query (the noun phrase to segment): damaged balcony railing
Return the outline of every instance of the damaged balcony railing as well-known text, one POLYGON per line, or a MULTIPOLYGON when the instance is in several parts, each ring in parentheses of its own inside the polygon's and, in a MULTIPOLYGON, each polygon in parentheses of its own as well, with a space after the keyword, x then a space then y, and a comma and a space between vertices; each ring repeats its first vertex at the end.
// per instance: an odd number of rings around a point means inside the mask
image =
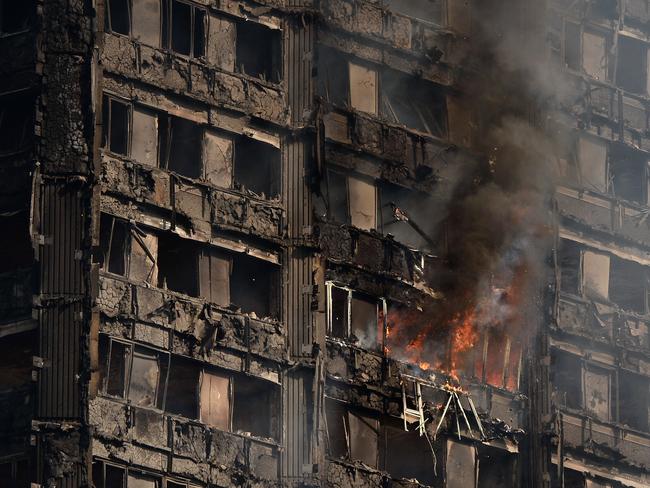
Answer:
POLYGON ((474 430, 462 404, 461 397, 465 399, 470 408, 471 414, 480 434, 480 439, 485 441, 486 437, 478 412, 470 395, 459 387, 446 383, 441 386, 433 383, 425 382, 421 379, 408 375, 400 375, 402 394, 404 429, 409 431, 409 424, 417 424, 415 428, 420 436, 428 436, 425 426, 428 421, 433 420, 425 417, 422 388, 429 389, 442 394, 446 401, 433 433, 434 441, 448 415, 455 413, 456 434, 461 440, 461 422, 466 425, 470 436, 474 438, 474 430), (412 395, 408 393, 407 389, 411 389, 412 395))

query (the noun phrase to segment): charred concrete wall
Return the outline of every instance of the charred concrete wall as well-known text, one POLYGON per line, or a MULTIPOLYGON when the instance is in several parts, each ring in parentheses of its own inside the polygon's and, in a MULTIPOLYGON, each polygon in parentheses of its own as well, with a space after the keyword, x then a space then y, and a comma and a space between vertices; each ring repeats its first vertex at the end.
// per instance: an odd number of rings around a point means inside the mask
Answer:
POLYGON ((649 446, 647 400, 648 378, 647 319, 646 289, 648 229, 644 219, 648 202, 645 187, 647 159, 646 144, 647 79, 646 64, 638 65, 634 59, 647 56, 647 26, 644 6, 639 2, 607 1, 578 3, 552 2, 549 13, 549 53, 571 88, 564 107, 555 111, 549 129, 563 135, 563 149, 556 154, 562 176, 555 198, 559 222, 556 256, 556 297, 550 332, 550 354, 553 412, 551 441, 557 448, 552 457, 554 483, 563 486, 642 486, 648 481, 647 460, 649 446), (645 188, 636 190, 634 181, 645 188))

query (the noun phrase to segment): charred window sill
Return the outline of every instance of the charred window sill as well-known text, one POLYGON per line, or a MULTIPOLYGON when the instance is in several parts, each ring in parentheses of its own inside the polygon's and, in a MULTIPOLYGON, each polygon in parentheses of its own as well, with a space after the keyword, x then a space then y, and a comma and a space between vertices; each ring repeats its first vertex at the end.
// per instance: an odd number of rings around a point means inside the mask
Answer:
POLYGON ((629 312, 624 312, 614 305, 596 305, 591 301, 578 296, 562 292, 559 304, 560 309, 558 323, 558 329, 564 333, 592 340, 615 347, 619 347, 649 356, 648 350, 650 346, 650 318, 629 312))
POLYGON ((562 426, 564 439, 567 446, 590 452, 599 457, 611 457, 614 452, 616 458, 622 457, 619 462, 632 466, 644 466, 650 458, 650 436, 646 433, 638 433, 628 428, 615 424, 603 422, 580 412, 573 412, 563 409, 562 426), (592 443, 587 439, 595 441, 595 445, 588 445, 592 443))
MULTIPOLYGON (((424 20, 383 9, 369 2, 361 0, 352 2, 340 1, 333 1, 325 4, 323 14, 326 19, 326 26, 351 38, 355 37, 372 42, 396 52, 407 53, 413 57, 416 63, 418 57, 430 56, 434 52, 442 47, 444 52, 453 51, 458 43, 462 42, 462 37, 457 35, 454 31, 443 27, 434 22, 424 20), (357 20, 363 18, 363 23, 357 20)), ((431 70, 431 62, 427 59, 425 70, 431 70)), ((390 63, 390 55, 387 51, 388 62, 390 63)))
MULTIPOLYGON (((425 192, 431 192, 439 181, 432 176, 436 171, 440 171, 449 161, 456 165, 477 166, 479 157, 467 149, 459 147, 452 142, 435 136, 414 131, 404 126, 391 124, 376 116, 344 108, 325 108, 326 112, 322 117, 326 142, 325 147, 325 158, 347 165, 364 166, 377 166, 376 171, 393 183, 405 184, 425 192), (404 167, 404 171, 394 171, 395 164, 404 167), (393 162, 393 165, 379 162, 381 161, 393 162), (364 154, 372 157, 363 158, 364 154), (373 158, 379 158, 376 163, 373 158)), ((322 101, 323 107, 327 107, 327 102, 322 101)))
POLYGON ((210 104, 226 107, 255 116, 267 121, 284 126, 289 123, 288 110, 282 85, 266 82, 260 79, 222 70, 191 59, 187 59, 161 49, 148 47, 124 37, 106 33, 104 37, 105 42, 101 60, 107 71, 129 78, 139 80, 162 89, 194 98, 210 104))
MULTIPOLYGON (((635 211, 631 209, 624 209, 625 214, 622 220, 622 225, 611 218, 614 210, 620 210, 618 205, 604 206, 585 202, 576 191, 575 195, 558 197, 559 214, 562 219, 562 227, 572 234, 577 233, 581 234, 585 230, 591 233, 590 240, 595 239, 600 242, 613 243, 602 247, 609 247, 617 240, 622 240, 620 244, 613 244, 618 246, 622 245, 631 249, 646 248, 650 243, 650 229, 646 230, 643 225, 638 225, 639 220, 648 211, 635 211)), ((629 256, 635 256, 638 252, 629 252, 629 256)))
MULTIPOLYGON (((421 296, 436 299, 440 299, 440 294, 433 289, 427 281, 427 272, 417 268, 421 255, 390 239, 376 233, 363 231, 347 225, 328 223, 320 223, 317 232, 320 247, 325 258, 335 265, 340 265, 392 279, 395 283, 388 288, 395 288, 394 296, 398 297, 403 295, 396 290, 401 286, 406 286, 416 289, 421 296), (391 256, 387 261, 386 256, 391 256)), ((346 275, 355 273, 351 270, 347 272, 342 272, 340 278, 332 276, 332 280, 344 283, 349 282, 346 275)))
POLYGON ((160 476, 161 468, 165 475, 175 476, 215 484, 234 477, 242 477, 271 482, 278 479, 280 446, 276 442, 237 433, 226 432, 174 416, 162 415, 139 408, 134 417, 122 404, 99 398, 91 402, 91 421, 94 425, 93 454, 94 459, 106 459, 113 465, 126 467, 127 465, 137 473, 138 467, 151 470, 153 476, 160 476), (139 415, 142 420, 152 420, 156 425, 147 423, 141 426, 138 420, 139 415), (113 419, 112 425, 108 426, 106 419, 113 419))
MULTIPOLYGON (((259 319, 210 304, 208 302, 165 290, 137 284, 118 276, 102 273, 100 278, 98 302, 99 310, 110 320, 114 320, 150 324, 166 334, 171 331, 174 342, 180 353, 205 361, 221 361, 227 363, 228 358, 219 358, 219 351, 232 351, 232 360, 239 365, 243 364, 242 354, 249 353, 264 360, 279 361, 286 361, 287 353, 285 345, 286 340, 284 326, 275 319, 259 319), (244 332, 249 327, 250 332, 247 337, 244 332), (212 343, 211 347, 206 346, 206 341, 212 343), (212 332, 216 337, 210 339, 212 332)), ((105 318, 101 326, 109 333, 115 333, 105 318)), ((128 327, 121 333, 133 334, 128 327)))
POLYGON ((270 447, 279 448, 281 444, 270 438, 259 437, 245 432, 231 432, 218 429, 204 424, 197 420, 169 413, 159 409, 138 406, 120 398, 114 397, 105 394, 101 394, 91 400, 91 422, 98 427, 108 418, 112 418, 118 427, 113 431, 103 428, 94 430, 97 438, 108 440, 117 440, 125 442, 131 442, 171 453, 174 452, 174 447, 157 441, 151 441, 138 436, 129 418, 133 410, 147 412, 161 419, 169 427, 176 423, 194 426, 207 432, 217 432, 222 435, 234 438, 249 439, 253 442, 270 447), (117 421, 116 416, 122 417, 117 421))
POLYGON ((413 155, 408 156, 407 147, 391 147, 398 142, 411 148, 411 152, 417 149, 418 144, 422 146, 420 150, 424 152, 421 163, 425 163, 427 151, 432 156, 449 147, 450 142, 443 137, 411 128, 407 126, 388 122, 380 116, 363 112, 347 107, 336 106, 322 99, 321 103, 327 111, 323 117, 326 139, 359 150, 363 150, 373 155, 398 162, 412 162, 413 155))
POLYGON ((417 488, 431 486, 422 484, 414 480, 393 478, 387 473, 368 466, 360 462, 351 462, 338 459, 328 458, 328 463, 327 480, 334 486, 346 486, 353 483, 365 484, 367 486, 398 486, 406 488, 417 488), (341 479, 344 477, 350 480, 341 479))
POLYGON ((280 236, 284 210, 280 201, 261 199, 238 191, 214 187, 205 183, 176 176, 165 170, 144 165, 111 155, 105 154, 101 180, 103 193, 122 196, 163 209, 168 212, 175 211, 186 217, 205 233, 211 224, 225 229, 254 234, 277 240, 280 236), (174 188, 174 198, 170 190, 174 188))

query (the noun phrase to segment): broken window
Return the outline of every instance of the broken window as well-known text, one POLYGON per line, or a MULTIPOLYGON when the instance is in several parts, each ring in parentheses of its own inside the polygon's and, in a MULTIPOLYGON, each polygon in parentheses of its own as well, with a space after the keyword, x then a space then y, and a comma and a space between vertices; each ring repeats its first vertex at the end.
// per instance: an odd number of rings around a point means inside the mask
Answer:
POLYGON ((276 83, 281 80, 281 31, 269 28, 253 21, 247 21, 237 23, 236 44, 236 65, 241 73, 276 83))
POLYGON ((103 369, 102 375, 105 393, 108 395, 127 399, 135 405, 145 407, 163 408, 163 400, 169 360, 169 355, 143 346, 135 346, 111 339, 100 337, 100 363, 103 369))
POLYGON ((445 136, 447 132, 446 98, 443 92, 429 81, 391 71, 383 72, 381 83, 381 115, 390 121, 418 131, 441 137, 445 136))
POLYGON ((328 210, 328 218, 335 222, 342 223, 349 223, 348 195, 347 178, 344 174, 328 169, 327 172, 327 178, 328 210))
POLYGON ((30 96, 18 95, 0 97, 0 154, 9 154, 17 152, 24 149, 31 139, 33 132, 32 124, 33 100, 30 96))
POLYGON ((344 107, 348 105, 348 93, 349 85, 347 72, 348 68, 347 61, 343 58, 342 53, 332 49, 320 47, 318 61, 318 93, 331 103, 340 107, 344 107))
POLYGON ((232 400, 230 375, 204 370, 201 375, 200 398, 200 421, 208 425, 224 431, 231 431, 231 406, 232 400))
POLYGON ((162 288, 185 294, 194 297, 198 296, 198 253, 196 244, 188 240, 182 239, 174 235, 168 234, 160 234, 158 241, 158 286, 162 288))
POLYGON ((582 405, 582 363, 579 357, 565 352, 553 349, 551 353, 551 377, 556 401, 559 405, 574 409, 579 409, 582 405))
POLYGON ((350 455, 351 459, 360 461, 369 466, 377 468, 378 447, 377 443, 379 427, 379 421, 374 418, 349 411, 347 414, 347 420, 349 429, 350 443, 350 455))
POLYGON ((483 334, 482 347, 475 348, 475 356, 474 369, 476 377, 490 385, 514 391, 518 390, 522 355, 522 343, 508 336, 501 330, 491 329, 483 334))
POLYGON ((100 223, 100 248, 102 252, 100 259, 100 266, 105 271, 119 275, 125 276, 127 268, 127 256, 129 241, 128 237, 129 235, 128 224, 124 221, 102 213, 100 223))
POLYGON ((353 62, 348 63, 350 103, 351 107, 360 111, 372 114, 377 114, 378 87, 376 70, 353 62))
POLYGON ((195 179, 201 177, 203 172, 202 163, 203 129, 197 123, 178 117, 170 116, 160 120, 160 153, 161 160, 160 167, 168 169, 186 177, 195 179))
POLYGON ((132 353, 128 398, 134 405, 145 407, 162 407, 163 392, 160 386, 164 384, 165 378, 161 376, 161 358, 159 353, 144 347, 135 346, 132 353))
POLYGON ((646 377, 630 372, 620 370, 618 378, 619 418, 620 423, 625 424, 634 429, 642 431, 646 431, 650 430, 650 380, 646 377))
POLYGON ((625 36, 618 36, 618 51, 616 75, 616 82, 618 86, 627 91, 639 94, 645 94, 647 86, 646 74, 647 72, 647 48, 644 42, 625 36))
POLYGON ((328 332, 331 336, 346 339, 351 339, 363 347, 371 349, 376 348, 383 343, 384 318, 384 299, 377 300, 345 288, 339 287, 328 281, 327 285, 328 293, 328 332))
POLYGON ((342 403, 331 399, 325 399, 325 410, 327 422, 328 448, 329 455, 334 458, 343 458, 355 461, 360 461, 373 468, 378 468, 378 451, 379 419, 363 414, 358 411, 349 409, 342 403))
POLYGON ((413 248, 423 250, 423 249, 432 250, 438 245, 432 240, 438 231, 439 221, 431 215, 431 210, 436 205, 432 197, 426 194, 414 191, 382 181, 379 187, 381 206, 381 225, 382 233, 392 235, 400 242, 413 248))
POLYGON ((583 370, 583 403, 584 409, 593 414, 600 419, 606 421, 610 420, 611 377, 611 372, 607 370, 588 364, 583 370))
POLYGON ((405 431, 400 422, 389 419, 384 419, 381 446, 382 454, 381 454, 383 469, 389 473, 393 478, 417 479, 422 485, 434 486, 436 480, 434 467, 435 460, 432 448, 425 436, 421 436, 415 431, 405 431))
POLYGON ((605 81, 608 79, 607 46, 607 39, 605 35, 595 32, 584 31, 582 37, 582 66, 586 74, 598 80, 605 81))
POLYGON ((234 431, 248 432, 258 437, 273 438, 277 437, 278 415, 278 386, 270 382, 243 375, 234 377, 233 394, 232 422, 234 431))
POLYGON ((362 346, 368 348, 376 348, 382 342, 383 336, 383 323, 380 319, 380 306, 381 302, 361 295, 356 293, 352 293, 350 304, 350 333, 357 343, 362 346))
POLYGON ((346 424, 347 420, 347 410, 343 403, 325 398, 325 411, 327 430, 327 443, 329 456, 336 459, 349 459, 348 441, 349 437, 349 429, 346 424))
POLYGON ((204 248, 199 257, 199 293, 201 298, 216 304, 224 306, 229 306, 231 302, 230 293, 230 278, 232 267, 232 258, 224 253, 212 248, 204 248))
POLYGON ((203 160, 204 172, 204 177, 206 181, 216 186, 224 188, 231 188, 233 180, 233 161, 234 143, 232 138, 210 130, 206 130, 204 134, 203 160))
POLYGON ((346 338, 348 335, 349 311, 349 301, 350 295, 349 290, 330 285, 328 289, 330 290, 330 295, 329 304, 330 302, 329 331, 333 337, 346 338))
POLYGON ((108 346, 108 363, 106 369, 106 374, 103 375, 105 383, 105 390, 108 395, 122 397, 124 396, 126 389, 127 369, 131 346, 117 341, 109 341, 108 346))
POLYGON ((28 29, 35 9, 33 2, 29 0, 0 0, 0 34, 10 34, 24 31, 28 29))
POLYGON ((129 279, 139 282, 146 282, 154 285, 158 283, 156 260, 158 245, 158 236, 150 232, 146 232, 135 225, 130 226, 130 232, 131 240, 128 267, 128 275, 129 279))
POLYGON ((482 447, 480 451, 478 475, 478 488, 511 487, 518 486, 517 473, 516 467, 517 461, 517 456, 509 453, 500 449, 488 448, 482 447))
POLYGON ((647 178, 647 159, 639 152, 616 146, 612 148, 609 160, 609 170, 611 185, 611 193, 618 198, 643 204, 646 202, 647 178))
POLYGON ((111 97, 104 95, 103 100, 103 146, 112 153, 128 156, 130 124, 130 108, 129 104, 111 97))
POLYGON ((161 45, 161 0, 132 0, 132 35, 134 39, 157 48, 161 45))
POLYGON ((165 3, 164 6, 169 15, 165 15, 163 28, 164 34, 164 44, 175 52, 179 54, 196 58, 203 57, 205 53, 206 37, 206 10, 178 0, 172 0, 169 4, 165 3))
POLYGON ((106 4, 107 12, 106 18, 108 22, 108 26, 107 27, 110 32, 126 35, 130 35, 130 12, 131 2, 128 0, 108 0, 106 4))
POLYGON ((197 388, 199 381, 199 375, 200 369, 195 362, 173 355, 170 362, 165 405, 165 411, 192 419, 197 418, 198 410, 198 405, 197 388))
POLYGON ((579 295, 580 291, 580 272, 581 250, 580 246, 574 241, 565 239, 561 239, 557 257, 557 262, 560 267, 561 277, 560 287, 563 292, 579 295))
POLYGON ((160 482, 159 478, 145 475, 140 473, 129 472, 127 480, 127 488, 156 488, 159 486, 160 482))
POLYGON ((384 6, 394 12, 407 16, 431 22, 440 25, 445 25, 445 0, 384 0, 384 6))
POLYGON ((610 300, 620 306, 621 308, 643 314, 646 310, 646 292, 647 272, 645 267, 635 262, 621 259, 613 255, 610 260, 611 264, 609 272, 609 283, 608 287, 610 300))
POLYGON ((119 466, 100 460, 94 459, 92 463, 92 484, 96 488, 161 488, 165 486, 168 488, 199 488, 181 480, 175 480, 152 473, 146 471, 140 467, 134 468, 127 466, 119 466))
POLYGON ((232 303, 240 307, 243 312, 248 313, 253 312, 259 317, 276 317, 277 296, 273 293, 276 288, 278 268, 273 264, 242 254, 233 256, 233 269, 231 279, 230 293, 232 303))
POLYGON ((476 456, 476 447, 449 439, 446 444, 446 461, 445 465, 446 483, 446 488, 460 488, 475 487, 477 475, 476 456))
POLYGON ((235 183, 253 192, 262 197, 275 198, 280 194, 281 164, 280 153, 279 149, 271 145, 243 136, 236 140, 235 151, 234 178, 235 183))
POLYGON ((586 188, 604 193, 607 193, 607 144, 602 140, 592 137, 580 136, 578 146, 578 163, 580 171, 581 181, 586 188))
POLYGON ((581 70, 581 54, 580 49, 581 45, 580 40, 580 26, 571 22, 566 22, 564 27, 565 31, 565 51, 564 53, 566 66, 570 69, 577 71, 581 70))
POLYGON ((360 229, 367 230, 372 230, 376 228, 377 198, 377 194, 376 187, 373 180, 353 175, 349 175, 347 180, 350 224, 360 229))
POLYGON ((158 162, 158 118, 156 112, 134 105, 132 115, 132 123, 133 127, 131 139, 131 149, 130 154, 133 159, 141 163, 151 166, 157 166, 158 162))
POLYGON ((582 287, 585 297, 599 301, 608 300, 609 294, 610 255, 590 251, 584 251, 583 255, 582 264, 583 275, 582 276, 582 287))

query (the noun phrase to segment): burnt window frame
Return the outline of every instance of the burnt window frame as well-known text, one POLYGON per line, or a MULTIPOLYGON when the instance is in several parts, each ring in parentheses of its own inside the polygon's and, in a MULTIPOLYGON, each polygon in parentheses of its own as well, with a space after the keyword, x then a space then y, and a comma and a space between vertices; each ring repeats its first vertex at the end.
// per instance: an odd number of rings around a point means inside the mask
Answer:
POLYGON ((607 186, 607 194, 613 198, 634 204, 643 206, 647 206, 650 202, 650 158, 644 158, 642 153, 633 149, 611 142, 607 142, 606 164, 607 186), (628 166, 634 163, 633 159, 636 159, 638 164, 642 164, 641 173, 641 200, 633 200, 618 196, 615 191, 616 164, 618 160, 623 167, 628 166))
MULTIPOLYGON (((246 18, 235 22, 235 32, 234 65, 236 73, 276 85, 282 83, 284 78, 283 53, 283 44, 284 32, 280 27, 274 28, 254 20, 246 18), (264 73, 256 75, 247 73, 245 67, 240 61, 239 50, 239 39, 240 25, 254 26, 253 29, 265 29, 269 31, 269 37, 278 36, 277 42, 273 39, 269 39, 269 45, 271 61, 271 76, 267 78, 264 73)), ((250 35, 245 37, 251 37, 250 35)))
POLYGON ((163 349, 152 346, 148 344, 143 344, 119 339, 102 333, 99 340, 109 340, 106 350, 106 357, 102 365, 104 375, 100 390, 103 396, 115 399, 119 399, 126 403, 135 407, 165 412, 165 407, 169 374, 169 370, 171 362, 171 353, 163 349), (156 386, 156 398, 154 398, 154 404, 141 406, 133 403, 130 398, 131 380, 133 372, 133 359, 137 349, 143 349, 152 356, 157 354, 158 368, 158 383, 156 386), (109 374, 111 370, 112 353, 114 344, 118 344, 122 347, 128 348, 123 364, 124 372, 124 378, 121 395, 115 395, 108 393, 109 374))
POLYGON ((591 24, 585 27, 584 21, 580 23, 572 20, 565 20, 563 24, 562 41, 562 62, 565 68, 577 73, 583 74, 591 78, 590 74, 586 72, 584 65, 584 32, 603 37, 605 41, 605 59, 606 65, 604 68, 607 79, 601 80, 593 78, 595 82, 606 83, 611 81, 613 74, 612 60, 611 57, 612 39, 609 32, 601 27, 591 24), (567 58, 569 52, 568 33, 568 29, 575 29, 573 34, 577 34, 577 43, 575 55, 579 58, 577 60, 578 67, 569 65, 567 58))
POLYGON ((366 301, 372 300, 376 302, 377 316, 377 330, 381 325, 382 331, 382 337, 377 337, 376 344, 376 348, 370 350, 384 354, 384 350, 386 335, 388 306, 387 301, 384 297, 377 298, 367 294, 355 290, 347 286, 338 284, 337 282, 330 280, 325 281, 326 291, 326 327, 327 337, 334 340, 339 340, 356 344, 358 342, 353 342, 352 319, 352 307, 353 299, 355 295, 361 300, 366 301), (347 295, 345 310, 346 311, 345 328, 345 333, 344 337, 333 335, 333 309, 332 292, 333 288, 344 291, 347 295))
POLYGON ((621 33, 618 38, 616 53, 616 70, 614 74, 615 84, 619 89, 627 93, 640 96, 648 96, 648 85, 649 81, 648 76, 648 59, 650 46, 647 41, 641 40, 634 36, 626 35, 621 33), (620 85, 619 74, 619 70, 622 66, 620 62, 621 52, 622 47, 621 39, 626 39, 626 42, 637 42, 641 44, 646 54, 642 56, 641 65, 641 76, 643 76, 644 80, 640 91, 634 91, 620 85))
POLYGON ((132 118, 133 105, 131 101, 125 98, 109 92, 103 92, 102 97, 102 140, 101 149, 113 155, 130 158, 131 148, 132 118), (125 153, 115 152, 111 146, 113 109, 112 104, 117 103, 126 106, 126 126, 124 130, 126 135, 125 139, 125 153))
POLYGON ((430 137, 446 139, 450 136, 449 112, 447 104, 447 92, 444 87, 422 77, 409 74, 393 69, 384 69, 378 71, 377 89, 378 95, 377 117, 390 123, 405 127, 407 130, 430 137), (400 89, 400 95, 404 91, 410 92, 411 96, 396 100, 406 101, 409 105, 407 112, 415 115, 423 127, 416 127, 403 121, 393 106, 395 99, 395 92, 389 93, 386 88, 389 84, 393 85, 397 83, 405 88, 400 89), (419 95, 431 95, 435 95, 425 101, 428 103, 420 103, 419 95), (422 107, 426 107, 431 117, 429 121, 426 113, 422 111, 422 107), (437 118, 437 110, 442 112, 441 116, 437 118), (437 124, 429 128, 429 122, 437 124), (392 76, 391 83, 387 80, 392 76))
POLYGON ((244 132, 243 134, 232 137, 233 144, 231 184, 229 188, 234 189, 241 187, 252 192, 261 199, 266 200, 277 200, 281 198, 283 188, 282 179, 283 167, 282 148, 281 144, 276 145, 260 139, 250 136, 244 132), (273 161, 269 162, 269 173, 271 173, 271 180, 269 183, 269 194, 262 192, 257 192, 240 181, 238 177, 238 171, 242 166, 248 169, 255 164, 250 161, 241 160, 241 153, 246 151, 242 149, 241 145, 259 145, 265 151, 272 154, 273 161), (260 196, 264 193, 264 199, 260 196))
MULTIPOLYGON (((599 362, 561 348, 553 347, 551 351, 551 357, 563 356, 569 361, 578 363, 579 367, 576 378, 581 383, 577 386, 581 389, 574 396, 573 401, 578 400, 579 406, 570 405, 569 402, 563 403, 558 407, 572 411, 579 410, 593 416, 600 422, 607 424, 622 424, 623 420, 621 412, 621 391, 623 382, 620 376, 636 376, 639 381, 644 382, 647 389, 646 395, 646 407, 650 407, 650 376, 619 366, 599 362), (585 385, 585 373, 589 370, 607 375, 609 379, 608 392, 609 419, 603 419, 587 409, 585 385)), ((650 432, 650 409, 645 430, 626 423, 626 430, 646 433, 650 432)), ((553 391, 559 393, 568 393, 555 388, 556 381, 554 377, 551 381, 553 391)), ((556 371, 552 368, 552 375, 557 375, 556 371)))
POLYGON ((162 0, 161 17, 161 43, 163 48, 179 56, 190 59, 206 60, 209 41, 209 15, 206 8, 187 0, 162 0), (191 21, 189 36, 190 41, 189 54, 187 54, 174 50, 173 29, 173 10, 174 2, 189 6, 190 10, 190 23, 191 21), (199 55, 195 54, 196 28, 196 10, 201 10, 203 17, 203 52, 199 55))
POLYGON ((439 27, 446 27, 449 25, 448 14, 448 0, 427 0, 431 3, 439 3, 441 11, 440 22, 433 20, 412 15, 392 9, 390 4, 390 0, 382 0, 381 4, 383 8, 389 10, 391 13, 411 19, 414 19, 420 22, 439 27))
POLYGON ((205 144, 205 133, 206 129, 205 125, 192 120, 165 112, 158 114, 158 156, 157 160, 159 168, 169 172, 174 172, 185 178, 198 180, 204 178, 205 174, 205 165, 203 149, 205 144), (172 156, 173 130, 173 125, 175 120, 179 120, 181 124, 190 124, 194 125, 193 130, 200 132, 200 144, 197 150, 199 167, 197 171, 198 175, 197 177, 188 176, 168 167, 172 156))
POLYGON ((522 341, 511 336, 503 331, 499 331, 499 338, 495 338, 496 330, 493 334, 489 328, 481 334, 477 344, 473 347, 471 376, 479 380, 482 384, 489 385, 494 388, 514 393, 520 391, 522 378, 523 366, 523 360, 525 349, 525 345, 522 341), (501 342, 504 348, 502 362, 499 366, 501 372, 499 385, 488 382, 489 361, 490 357, 490 344, 496 340, 501 342), (513 350, 518 351, 518 358, 516 364, 512 362, 512 356, 513 350), (479 354, 481 359, 477 361, 479 354), (512 380, 514 383, 510 389, 512 380), (516 371, 512 372, 513 366, 516 371))
POLYGON ((326 169, 326 173, 323 181, 326 185, 324 194, 327 194, 326 211, 326 216, 329 221, 351 226, 364 230, 368 229, 358 227, 353 224, 353 215, 357 215, 358 212, 353 212, 351 193, 352 189, 350 181, 355 180, 359 183, 364 183, 374 188, 374 222, 371 229, 377 231, 382 227, 381 214, 382 210, 381 206, 380 189, 379 180, 370 176, 364 174, 348 171, 335 166, 328 165, 326 169), (333 212, 332 198, 334 185, 333 178, 345 179, 345 189, 344 193, 345 201, 345 221, 339 221, 338 216, 338 212, 333 212))
POLYGON ((141 475, 147 477, 156 478, 156 488, 171 488, 175 484, 174 488, 201 488, 198 484, 193 483, 189 480, 181 479, 150 471, 140 468, 136 468, 129 465, 123 465, 98 457, 93 456, 91 472, 92 474, 92 480, 96 488, 108 488, 106 485, 106 468, 109 467, 122 471, 123 484, 122 488, 128 488, 128 478, 130 474, 141 475), (101 476, 100 480, 96 479, 96 476, 101 476))
POLYGON ((130 271, 130 258, 132 241, 131 230, 131 226, 129 222, 113 215, 102 213, 100 218, 100 244, 99 251, 101 258, 100 269, 102 273, 108 273, 115 276, 120 276, 124 278, 128 278, 130 271), (116 224, 124 228, 124 239, 123 262, 124 269, 122 274, 110 270, 111 256, 116 224), (101 217, 110 220, 111 226, 106 249, 102 248, 101 235, 101 217))
POLYGON ((608 297, 601 297, 606 299, 606 303, 614 304, 625 313, 642 316, 646 316, 650 311, 650 266, 645 265, 631 259, 622 258, 611 252, 606 249, 598 249, 567 237, 562 237, 562 241, 569 242, 568 246, 572 247, 579 257, 579 262, 576 271, 577 276, 573 276, 572 279, 577 280, 577 293, 561 288, 560 291, 564 294, 578 297, 583 300, 594 300, 587 295, 587 291, 585 285, 586 270, 584 258, 586 253, 607 256, 609 260, 608 278, 607 283, 608 293, 608 297), (640 274, 645 275, 644 285, 645 285, 643 292, 645 305, 642 311, 626 308, 612 298, 612 271, 617 261, 624 261, 640 268, 640 274))
POLYGON ((131 38, 133 30, 132 23, 132 0, 123 0, 127 6, 127 10, 126 15, 127 15, 128 33, 124 33, 117 31, 113 30, 113 27, 111 17, 111 0, 107 0, 105 6, 105 29, 112 34, 126 37, 131 38))

